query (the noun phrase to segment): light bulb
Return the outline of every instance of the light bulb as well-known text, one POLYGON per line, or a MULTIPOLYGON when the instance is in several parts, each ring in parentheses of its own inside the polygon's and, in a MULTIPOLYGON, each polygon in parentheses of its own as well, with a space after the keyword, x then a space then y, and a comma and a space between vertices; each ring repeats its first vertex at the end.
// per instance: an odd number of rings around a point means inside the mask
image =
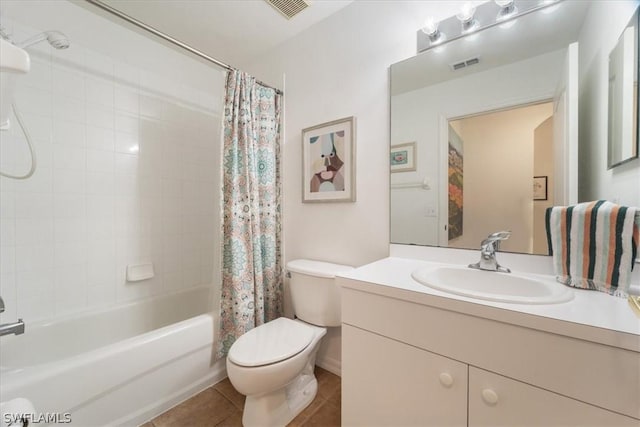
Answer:
POLYGON ((457 19, 458 19, 463 23, 469 22, 469 21, 473 20, 474 15, 476 10, 475 6, 470 2, 465 2, 467 3, 464 3, 461 9, 456 15, 457 19))
POLYGON ((432 18, 428 18, 425 22, 422 30, 429 38, 431 45, 435 45, 443 42, 446 38, 445 34, 438 30, 438 23, 432 18))
POLYGON ((438 22, 437 22, 432 18, 428 18, 425 22, 423 28, 422 26, 422 31, 429 36, 431 36, 437 34, 438 30, 438 22))

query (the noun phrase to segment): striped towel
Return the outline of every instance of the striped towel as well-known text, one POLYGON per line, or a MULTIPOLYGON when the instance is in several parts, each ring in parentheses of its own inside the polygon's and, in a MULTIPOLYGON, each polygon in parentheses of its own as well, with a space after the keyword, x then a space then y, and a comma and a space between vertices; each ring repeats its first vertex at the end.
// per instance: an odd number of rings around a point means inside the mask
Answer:
POLYGON ((640 209, 632 207, 625 207, 603 200, 578 204, 573 206, 548 208, 545 217, 549 254, 553 256, 554 270, 558 281, 569 286, 606 292, 614 296, 626 297, 630 285, 631 275, 639 241, 639 221, 637 217, 640 209))

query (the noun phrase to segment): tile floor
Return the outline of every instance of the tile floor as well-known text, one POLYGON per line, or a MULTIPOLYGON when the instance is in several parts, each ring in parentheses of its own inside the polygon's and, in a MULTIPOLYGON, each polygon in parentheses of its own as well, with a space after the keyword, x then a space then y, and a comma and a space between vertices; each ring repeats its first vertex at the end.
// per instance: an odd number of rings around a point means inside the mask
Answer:
MULTIPOLYGON (((175 426, 206 427, 212 426, 241 427, 242 412, 244 405, 245 397, 236 391, 227 379, 205 390, 141 426, 142 427, 171 427, 175 426)), ((319 384, 317 396, 311 404, 290 423, 287 427, 339 427, 341 423, 341 382, 339 377, 321 368, 316 367, 315 373, 319 384)))

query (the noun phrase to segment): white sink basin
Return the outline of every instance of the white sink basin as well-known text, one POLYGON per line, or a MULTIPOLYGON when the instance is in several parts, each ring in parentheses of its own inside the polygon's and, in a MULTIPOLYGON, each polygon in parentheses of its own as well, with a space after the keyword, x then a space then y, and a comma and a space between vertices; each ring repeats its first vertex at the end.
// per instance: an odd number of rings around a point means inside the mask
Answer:
POLYGON ((503 273, 473 269, 465 267, 425 267, 412 272, 412 277, 419 283, 435 289, 472 298, 502 302, 524 304, 553 304, 566 302, 573 298, 573 291, 569 288, 556 282, 551 279, 547 280, 510 273, 503 273))

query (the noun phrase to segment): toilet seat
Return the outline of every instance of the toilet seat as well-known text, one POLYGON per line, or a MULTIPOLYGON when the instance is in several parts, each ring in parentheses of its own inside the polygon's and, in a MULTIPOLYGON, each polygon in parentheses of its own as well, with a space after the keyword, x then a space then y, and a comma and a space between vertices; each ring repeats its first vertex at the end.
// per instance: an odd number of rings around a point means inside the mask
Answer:
POLYGON ((257 327, 244 334, 234 342, 227 356, 230 361, 237 365, 247 367, 256 367, 276 363, 292 357, 304 350, 312 341, 315 335, 314 328, 290 319, 282 317, 257 327))

